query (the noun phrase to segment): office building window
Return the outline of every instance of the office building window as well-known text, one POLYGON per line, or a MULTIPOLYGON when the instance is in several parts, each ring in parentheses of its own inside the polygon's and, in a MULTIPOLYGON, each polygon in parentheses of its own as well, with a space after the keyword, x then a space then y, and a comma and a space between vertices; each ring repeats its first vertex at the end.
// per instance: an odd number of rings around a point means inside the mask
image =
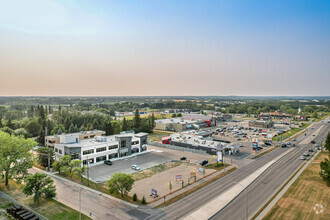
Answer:
POLYGON ((124 139, 120 141, 122 142, 121 143, 120 147, 122 148, 126 148, 126 140, 124 139))
POLYGON ((87 150, 83 151, 83 155, 93 154, 94 153, 94 149, 89 149, 91 150, 87 150))
POLYGON ((98 148, 97 147, 96 152, 101 152, 106 151, 107 148, 105 147, 100 147, 102 148, 98 148))
POLYGON ((130 144, 135 145, 139 144, 139 141, 131 141, 133 142, 130 144))
POLYGON ((113 153, 115 154, 110 154, 108 155, 108 159, 118 158, 116 157, 118 157, 118 153, 113 153))
POLYGON ((59 153, 58 152, 58 148, 55 148, 55 152, 59 153))
POLYGON ((106 156, 99 156, 101 157, 96 157, 96 162, 100 162, 106 160, 106 156))
POLYGON ((118 147, 118 145, 112 145, 114 146, 110 146, 109 145, 108 150, 117 149, 118 147))
POLYGON ((60 148, 59 150, 59 154, 62 154, 62 150, 60 148))
POLYGON ((71 154, 71 160, 78 159, 79 159, 79 153, 75 153, 71 154))

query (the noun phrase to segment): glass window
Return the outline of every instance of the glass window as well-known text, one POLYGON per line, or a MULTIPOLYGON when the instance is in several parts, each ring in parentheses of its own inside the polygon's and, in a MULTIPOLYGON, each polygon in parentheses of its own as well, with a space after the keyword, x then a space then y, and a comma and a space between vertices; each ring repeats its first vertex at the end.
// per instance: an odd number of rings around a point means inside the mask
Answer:
POLYGON ((100 147, 102 148, 98 148, 97 147, 96 152, 101 152, 106 151, 107 148, 105 147, 100 147))
POLYGON ((115 154, 110 154, 108 155, 108 159, 117 158, 118 157, 118 153, 113 153, 115 154))
POLYGON ((117 149, 118 147, 118 145, 112 145, 114 146, 110 146, 109 145, 108 150, 117 149))
POLYGON ((58 148, 55 148, 55 152, 58 152, 58 148))
POLYGON ((89 149, 91 150, 87 150, 83 151, 83 155, 93 154, 94 153, 94 149, 89 149))
POLYGON ((79 159, 79 153, 73 153, 72 155, 71 153, 71 157, 72 161, 74 159, 79 159))
POLYGON ((120 141, 122 142, 121 143, 120 147, 122 148, 126 148, 126 140, 124 139, 120 141))
POLYGON ((59 150, 59 154, 62 154, 62 150, 60 148, 59 150))
POLYGON ((96 157, 96 162, 100 162, 106 160, 106 156, 104 155, 105 156, 96 157))

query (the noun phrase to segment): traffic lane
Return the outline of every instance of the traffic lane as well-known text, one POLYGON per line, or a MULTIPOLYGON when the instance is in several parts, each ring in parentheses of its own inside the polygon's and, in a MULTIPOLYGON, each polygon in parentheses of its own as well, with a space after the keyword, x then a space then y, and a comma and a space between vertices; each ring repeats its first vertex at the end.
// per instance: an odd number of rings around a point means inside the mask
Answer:
POLYGON ((175 219, 183 216, 198 208, 202 205, 205 204, 220 194, 228 189, 232 186, 233 182, 239 181, 246 177, 272 159, 276 157, 288 149, 279 149, 272 151, 273 157, 268 156, 268 158, 261 158, 257 160, 245 167, 243 167, 208 185, 191 194, 176 202, 166 207, 159 210, 159 213, 155 214, 147 219, 175 219))
MULTIPOLYGON (((262 207, 264 203, 270 199, 273 194, 279 190, 282 185, 303 163, 299 158, 304 152, 313 146, 309 144, 298 148, 293 153, 289 153, 288 156, 290 158, 283 157, 269 169, 259 178, 252 184, 247 188, 248 198, 248 212, 249 216, 253 215, 262 207)), ((243 193, 236 198, 231 204, 214 216, 212 219, 245 219, 246 212, 245 205, 246 207, 245 198, 246 194, 243 193)), ((320 131, 320 135, 317 137, 321 142, 325 139, 324 137, 327 132, 327 129, 321 129, 324 131, 320 131)))
POLYGON ((225 208, 214 216, 212 219, 245 219, 246 213, 246 200, 246 193, 247 191, 248 197, 248 215, 249 217, 255 213, 264 203, 266 201, 272 196, 291 175, 298 168, 302 165, 303 161, 299 160, 298 157, 305 148, 302 148, 290 153, 282 158, 261 175, 259 178, 248 187, 245 193, 241 194, 225 208))

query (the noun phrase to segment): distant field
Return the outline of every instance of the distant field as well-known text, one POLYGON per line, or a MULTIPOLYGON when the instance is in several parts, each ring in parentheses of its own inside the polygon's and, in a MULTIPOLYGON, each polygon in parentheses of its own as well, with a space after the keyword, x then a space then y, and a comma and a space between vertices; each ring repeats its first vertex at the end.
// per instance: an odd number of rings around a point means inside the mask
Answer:
POLYGON ((149 134, 148 137, 149 140, 154 141, 158 141, 162 139, 164 137, 166 137, 170 135, 172 133, 162 132, 154 131, 154 132, 149 134))
POLYGON ((330 219, 330 187, 326 186, 325 182, 321 178, 319 175, 320 169, 319 162, 329 155, 325 152, 320 154, 315 158, 314 162, 318 162, 309 165, 298 178, 283 196, 275 205, 271 210, 265 217, 264 220, 291 219, 310 219, 317 220, 330 219), (316 204, 321 204, 323 207, 323 212, 317 215, 313 208, 314 208, 316 204))

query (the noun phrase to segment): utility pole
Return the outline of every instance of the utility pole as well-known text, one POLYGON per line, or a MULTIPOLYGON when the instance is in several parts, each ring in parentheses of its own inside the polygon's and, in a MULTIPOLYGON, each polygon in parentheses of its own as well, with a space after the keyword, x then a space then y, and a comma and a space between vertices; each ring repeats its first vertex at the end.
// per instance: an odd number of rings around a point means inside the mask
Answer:
POLYGON ((88 188, 89 186, 89 166, 88 168, 89 160, 87 155, 87 174, 88 184, 88 188))

